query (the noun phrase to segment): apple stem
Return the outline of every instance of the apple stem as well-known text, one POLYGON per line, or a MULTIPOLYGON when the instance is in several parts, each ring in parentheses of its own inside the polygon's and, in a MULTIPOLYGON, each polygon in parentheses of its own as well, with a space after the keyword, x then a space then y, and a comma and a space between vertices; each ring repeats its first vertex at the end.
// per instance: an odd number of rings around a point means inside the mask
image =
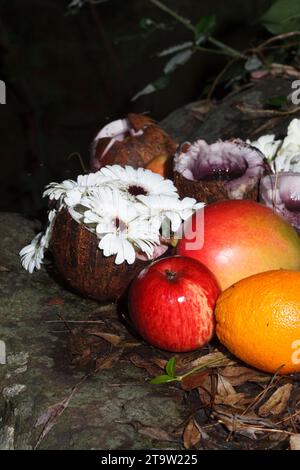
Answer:
POLYGON ((174 271, 170 270, 166 270, 165 272, 166 276, 169 281, 175 281, 177 277, 177 273, 174 271))

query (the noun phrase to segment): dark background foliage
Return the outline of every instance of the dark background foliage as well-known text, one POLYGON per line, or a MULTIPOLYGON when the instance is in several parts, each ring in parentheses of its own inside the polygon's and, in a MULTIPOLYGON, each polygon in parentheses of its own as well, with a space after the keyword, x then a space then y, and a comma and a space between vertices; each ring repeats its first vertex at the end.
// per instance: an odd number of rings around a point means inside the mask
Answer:
MULTIPOLYGON (((159 120, 178 107, 203 96, 207 84, 227 61, 226 57, 197 53, 187 65, 178 68, 165 89, 132 102, 131 98, 148 83, 161 75, 162 61, 156 54, 167 47, 190 39, 188 31, 181 25, 170 19, 146 0, 111 0, 99 5, 86 4, 77 14, 67 14, 68 0, 0 0, 0 78, 7 84, 7 104, 1 106, 0 128, 1 134, 0 210, 11 210, 37 216, 42 207, 41 194, 43 187, 49 182, 71 177, 82 172, 78 158, 69 158, 72 153, 79 152, 87 163, 89 155, 89 144, 98 129, 109 120, 123 116, 129 111, 149 111, 153 117, 159 120), (142 27, 146 18, 152 18, 158 25, 153 30, 142 27)), ((240 50, 252 44, 265 34, 257 20, 272 2, 268 0, 168 0, 168 5, 190 19, 197 21, 201 16, 215 14, 218 26, 215 37, 240 50)))

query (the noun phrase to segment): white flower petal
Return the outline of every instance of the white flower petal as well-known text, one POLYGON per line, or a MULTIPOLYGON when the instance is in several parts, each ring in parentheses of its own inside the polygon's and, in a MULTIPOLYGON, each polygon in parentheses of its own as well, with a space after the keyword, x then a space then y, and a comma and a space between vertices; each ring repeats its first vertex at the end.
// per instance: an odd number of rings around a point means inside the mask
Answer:
POLYGON ((269 162, 271 162, 274 158, 278 150, 282 143, 282 141, 280 140, 275 140, 275 135, 273 134, 271 135, 264 135, 255 141, 250 142, 252 141, 247 140, 246 142, 252 146, 256 148, 262 152, 269 162))

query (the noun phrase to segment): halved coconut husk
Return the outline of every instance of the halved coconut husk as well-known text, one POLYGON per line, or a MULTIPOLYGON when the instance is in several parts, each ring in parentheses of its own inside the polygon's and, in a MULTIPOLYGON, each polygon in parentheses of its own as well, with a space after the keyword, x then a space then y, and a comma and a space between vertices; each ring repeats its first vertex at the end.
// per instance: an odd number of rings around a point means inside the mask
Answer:
POLYGON ((67 209, 63 209, 58 214, 55 222, 51 238, 50 248, 53 255, 56 268, 59 274, 64 281, 77 292, 85 296, 101 301, 117 301, 126 290, 130 283, 137 274, 149 264, 149 261, 145 261, 138 259, 130 266, 126 261, 119 265, 115 265, 115 256, 105 257, 102 252, 98 247, 99 239, 83 225, 74 220, 67 209))
POLYGON ((258 150, 239 139, 228 141, 219 141, 210 145, 203 140, 198 140, 192 144, 188 143, 183 145, 174 158, 173 166, 174 182, 178 190, 180 197, 192 197, 200 201, 211 203, 219 200, 230 199, 249 199, 258 200, 259 188, 259 184, 261 177, 270 172, 269 166, 263 154, 258 150))
POLYGON ((95 138, 93 142, 91 151, 90 170, 95 171, 106 165, 118 164, 123 165, 130 165, 134 167, 144 167, 150 162, 157 157, 173 156, 176 150, 177 146, 176 142, 149 117, 142 114, 129 114, 126 118, 111 122, 102 129, 95 138))
POLYGON ((288 172, 284 172, 276 175, 275 174, 266 176, 261 180, 260 189, 260 201, 269 207, 273 209, 287 220, 292 225, 293 225, 300 235, 300 173, 288 172))

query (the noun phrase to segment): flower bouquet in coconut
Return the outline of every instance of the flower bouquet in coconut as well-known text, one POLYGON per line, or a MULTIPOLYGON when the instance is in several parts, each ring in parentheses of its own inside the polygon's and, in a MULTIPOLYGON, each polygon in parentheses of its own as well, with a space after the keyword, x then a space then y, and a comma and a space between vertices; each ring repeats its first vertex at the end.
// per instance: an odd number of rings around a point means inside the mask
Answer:
POLYGON ((48 225, 45 231, 38 234, 29 245, 20 251, 22 266, 31 273, 43 263, 45 251, 49 249, 52 253, 57 271, 65 282, 80 294, 102 301, 115 301, 121 297, 134 277, 150 262, 162 255, 167 251, 182 222, 186 220, 203 205, 192 198, 180 199, 177 190, 172 181, 167 179, 146 169, 127 166, 112 165, 104 167, 94 173, 78 176, 77 180, 66 180, 61 183, 51 183, 45 188, 44 196, 49 198, 51 208, 48 214, 48 225))

